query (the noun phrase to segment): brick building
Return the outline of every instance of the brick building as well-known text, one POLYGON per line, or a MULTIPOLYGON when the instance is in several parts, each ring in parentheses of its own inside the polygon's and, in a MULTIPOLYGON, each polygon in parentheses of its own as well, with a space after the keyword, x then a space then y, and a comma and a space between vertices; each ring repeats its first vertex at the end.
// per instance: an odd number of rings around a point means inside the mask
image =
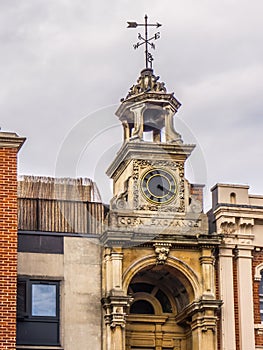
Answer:
POLYGON ((203 212, 203 185, 189 183, 185 176, 185 164, 195 146, 185 144, 173 125, 173 118, 180 105, 174 95, 167 92, 164 83, 160 83, 151 69, 144 69, 116 112, 124 130, 124 143, 106 172, 113 181, 113 196, 109 206, 102 204, 96 184, 90 179, 57 179, 33 176, 17 178, 17 152, 25 140, 12 133, 0 132, 0 246, 1 254, 0 285, 0 345, 1 349, 129 350, 244 350, 263 349, 263 196, 250 195, 248 186, 223 184, 217 184, 212 189, 213 206, 207 214, 203 212))

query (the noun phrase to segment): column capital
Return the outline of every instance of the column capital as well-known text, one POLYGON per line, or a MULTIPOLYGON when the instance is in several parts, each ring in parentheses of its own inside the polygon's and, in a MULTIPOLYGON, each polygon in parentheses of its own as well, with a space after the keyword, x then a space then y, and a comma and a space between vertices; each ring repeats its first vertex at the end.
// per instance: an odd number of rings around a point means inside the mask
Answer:
POLYGON ((134 299, 130 296, 118 295, 108 295, 108 296, 101 299, 101 301, 102 305, 106 312, 105 317, 104 315, 105 323, 106 324, 108 324, 112 328, 119 326, 123 328, 125 327, 126 319, 126 310, 130 305, 133 300, 134 299))
POLYGON ((234 256, 233 250, 235 249, 235 245, 230 245, 228 246, 220 246, 219 251, 218 257, 219 256, 221 258, 233 258, 234 256))
POLYGON ((252 252, 254 247, 253 246, 249 246, 237 245, 234 252, 235 252, 235 258, 238 259, 253 259, 252 252))

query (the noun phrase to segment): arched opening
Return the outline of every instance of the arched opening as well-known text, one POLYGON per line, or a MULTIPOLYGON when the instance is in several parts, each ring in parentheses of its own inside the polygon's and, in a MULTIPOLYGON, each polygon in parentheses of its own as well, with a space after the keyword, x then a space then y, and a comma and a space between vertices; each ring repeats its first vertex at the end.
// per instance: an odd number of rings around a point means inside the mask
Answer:
POLYGON ((190 326, 186 324, 179 324, 176 320, 178 315, 183 313, 183 311, 189 304, 193 295, 189 281, 187 285, 185 276, 181 272, 170 266, 166 265, 152 265, 142 269, 134 275, 129 284, 127 293, 134 298, 127 316, 126 337, 126 350, 141 349, 149 349, 153 350, 158 349, 178 349, 182 350, 191 349, 191 333, 190 326))
POLYGON ((236 193, 232 192, 230 195, 230 203, 232 204, 236 204, 236 193))

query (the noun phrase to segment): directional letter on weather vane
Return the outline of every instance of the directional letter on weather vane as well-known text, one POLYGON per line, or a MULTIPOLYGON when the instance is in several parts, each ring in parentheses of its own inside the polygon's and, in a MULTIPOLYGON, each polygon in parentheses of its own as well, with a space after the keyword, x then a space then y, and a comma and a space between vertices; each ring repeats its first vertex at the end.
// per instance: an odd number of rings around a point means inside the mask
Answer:
POLYGON ((157 22, 156 24, 149 24, 147 15, 145 15, 145 23, 141 24, 139 24, 135 22, 127 22, 128 24, 127 28, 136 28, 139 26, 144 26, 145 30, 145 37, 143 37, 139 32, 138 37, 140 41, 133 45, 134 49, 136 49, 140 46, 144 44, 145 44, 145 58, 146 68, 149 68, 149 64, 150 64, 150 68, 152 68, 152 61, 154 60, 152 54, 148 51, 148 47, 155 49, 155 45, 150 41, 156 40, 160 38, 160 32, 155 33, 153 37, 149 38, 148 37, 148 27, 152 26, 158 28, 162 25, 161 24, 157 22))

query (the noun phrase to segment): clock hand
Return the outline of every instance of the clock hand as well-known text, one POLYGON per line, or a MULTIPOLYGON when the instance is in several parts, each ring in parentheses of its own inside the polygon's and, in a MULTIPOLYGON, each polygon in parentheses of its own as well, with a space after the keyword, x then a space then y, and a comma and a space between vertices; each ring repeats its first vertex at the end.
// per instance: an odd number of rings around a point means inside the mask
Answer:
POLYGON ((173 192, 159 184, 158 183, 157 188, 160 189, 162 191, 167 193, 168 194, 173 194, 173 192))

